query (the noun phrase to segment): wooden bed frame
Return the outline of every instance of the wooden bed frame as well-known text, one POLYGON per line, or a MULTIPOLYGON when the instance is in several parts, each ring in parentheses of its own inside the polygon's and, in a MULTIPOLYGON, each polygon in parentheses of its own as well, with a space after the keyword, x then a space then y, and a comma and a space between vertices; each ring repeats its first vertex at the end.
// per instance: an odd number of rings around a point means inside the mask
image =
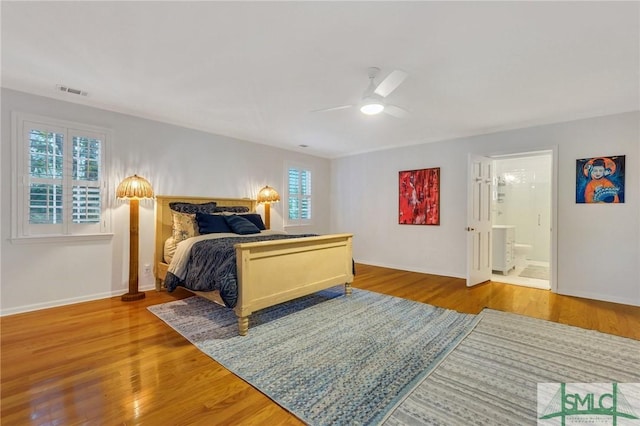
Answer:
MULTIPOLYGON (((345 294, 350 295, 353 279, 352 246, 352 234, 334 234, 314 237, 307 237, 283 240, 242 243, 235 245, 237 261, 238 301, 234 310, 238 319, 239 335, 246 335, 248 331, 249 317, 255 311, 341 284, 345 284, 345 294)), ((169 202, 204 203, 214 201, 220 206, 247 206, 251 212, 255 211, 256 201, 248 198, 215 198, 180 196, 156 196, 156 216, 154 270, 157 290, 162 290, 169 265, 163 259, 164 243, 172 234, 172 216, 169 202)), ((192 290, 193 293, 211 300, 224 306, 218 291, 205 292, 192 290)))

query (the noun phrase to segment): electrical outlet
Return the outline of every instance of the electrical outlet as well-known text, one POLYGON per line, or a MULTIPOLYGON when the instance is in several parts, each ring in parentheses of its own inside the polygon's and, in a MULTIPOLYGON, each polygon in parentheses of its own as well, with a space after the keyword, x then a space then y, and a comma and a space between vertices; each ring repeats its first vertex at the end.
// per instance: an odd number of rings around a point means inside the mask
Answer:
POLYGON ((143 270, 145 274, 149 274, 151 272, 151 268, 150 264, 144 264, 144 266, 143 270))

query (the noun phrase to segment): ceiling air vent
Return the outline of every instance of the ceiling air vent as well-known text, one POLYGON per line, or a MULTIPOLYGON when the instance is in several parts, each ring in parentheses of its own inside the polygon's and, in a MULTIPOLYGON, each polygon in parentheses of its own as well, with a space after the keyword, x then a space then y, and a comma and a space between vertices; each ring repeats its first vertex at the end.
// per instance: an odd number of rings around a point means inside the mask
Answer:
POLYGON ((61 85, 56 85, 56 89, 62 92, 64 92, 76 95, 87 96, 88 94, 87 92, 77 89, 76 89, 61 85))

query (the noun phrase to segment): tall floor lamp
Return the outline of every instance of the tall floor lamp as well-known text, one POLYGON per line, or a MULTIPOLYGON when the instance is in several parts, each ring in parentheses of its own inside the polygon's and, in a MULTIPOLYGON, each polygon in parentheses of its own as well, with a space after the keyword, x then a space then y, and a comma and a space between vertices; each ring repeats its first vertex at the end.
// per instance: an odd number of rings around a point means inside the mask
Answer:
POLYGON ((138 265, 139 247, 138 243, 139 237, 139 199, 154 198, 152 186, 147 180, 134 174, 124 179, 118 186, 116 192, 116 197, 120 199, 126 199, 130 200, 130 225, 129 256, 129 291, 120 298, 124 301, 133 301, 145 298, 145 292, 138 292, 138 265))
POLYGON ((276 190, 271 187, 267 185, 260 190, 257 196, 257 202, 260 204, 264 204, 265 208, 265 225, 266 229, 270 229, 270 204, 280 201, 280 197, 276 190))

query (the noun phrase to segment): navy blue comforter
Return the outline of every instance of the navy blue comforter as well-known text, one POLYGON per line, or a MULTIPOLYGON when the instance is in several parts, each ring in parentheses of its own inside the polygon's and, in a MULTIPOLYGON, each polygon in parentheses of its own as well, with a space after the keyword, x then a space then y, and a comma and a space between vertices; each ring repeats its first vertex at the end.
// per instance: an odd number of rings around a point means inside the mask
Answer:
POLYGON ((315 234, 299 234, 297 235, 276 235, 248 237, 231 237, 206 240, 195 243, 191 249, 185 279, 181 280, 169 271, 165 279, 165 285, 169 292, 173 291, 179 286, 198 291, 209 291, 218 290, 225 305, 231 308, 235 307, 238 295, 235 244, 269 240, 276 240, 315 236, 315 234))

